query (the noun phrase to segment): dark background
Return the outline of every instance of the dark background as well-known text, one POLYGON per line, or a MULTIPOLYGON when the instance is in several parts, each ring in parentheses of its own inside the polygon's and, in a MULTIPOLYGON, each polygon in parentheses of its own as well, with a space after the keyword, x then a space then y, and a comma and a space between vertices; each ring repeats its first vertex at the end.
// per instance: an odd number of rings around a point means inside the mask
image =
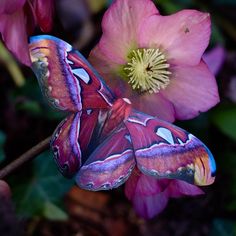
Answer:
MULTIPOLYGON (((216 76, 219 87, 221 102, 216 107, 194 119, 189 121, 177 122, 178 125, 186 129, 204 141, 213 153, 217 163, 217 175, 215 183, 211 186, 203 188, 206 194, 196 198, 171 199, 165 210, 158 216, 148 221, 142 219, 136 216, 131 204, 125 197, 122 187, 108 192, 87 192, 73 186, 73 180, 67 180, 61 177, 54 164, 49 151, 43 153, 33 161, 25 165, 16 171, 7 178, 12 190, 13 204, 20 223, 20 227, 24 229, 26 235, 128 235, 158 235, 162 236, 177 235, 189 235, 193 236, 208 235, 232 236, 236 234, 236 108, 236 13, 236 0, 217 0, 205 1, 183 0, 161 0, 155 2, 162 15, 169 14, 185 8, 192 8, 210 12, 212 18, 213 30, 209 49, 219 45, 225 48, 226 56, 220 71, 216 76)), ((17 63, 19 72, 14 72, 11 66, 14 61, 2 64, 3 52, 0 48, 0 166, 2 167, 51 134, 64 115, 50 108, 42 97, 36 78, 30 69, 17 63), (24 83, 20 85, 17 81, 22 74, 24 83)), ((97 43, 101 35, 101 20, 104 13, 111 1, 101 0, 61 0, 55 2, 56 6, 53 30, 49 33, 67 41, 82 52, 87 57, 90 51, 97 43)), ((36 30, 34 34, 41 34, 40 30, 36 30)), ((12 221, 13 228, 15 219, 13 216, 12 221)), ((4 208, 5 213, 10 211, 4 208)))

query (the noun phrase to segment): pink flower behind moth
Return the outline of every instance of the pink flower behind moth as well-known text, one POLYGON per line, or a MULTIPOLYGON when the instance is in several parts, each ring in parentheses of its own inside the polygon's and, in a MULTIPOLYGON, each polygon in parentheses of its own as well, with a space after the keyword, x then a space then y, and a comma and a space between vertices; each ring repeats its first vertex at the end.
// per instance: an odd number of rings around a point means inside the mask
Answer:
POLYGON ((31 62, 28 50, 28 35, 32 33, 32 32, 37 24, 43 32, 47 32, 51 30, 52 24, 52 18, 54 6, 53 4, 53 0, 46 0, 48 1, 40 0, 2 0, 0 3, 0 31, 2 38, 5 43, 7 47, 17 58, 21 62, 26 65, 30 66, 31 62))
POLYGON ((157 215, 163 211, 167 205, 170 198, 177 198, 185 196, 192 196, 204 194, 204 192, 198 187, 180 180, 173 179, 155 179, 149 176, 142 174, 139 170, 135 170, 125 184, 125 193, 128 199, 132 201, 134 207, 138 215, 142 216, 144 218, 151 218, 157 215))
POLYGON ((202 58, 203 53, 208 45, 211 31, 211 23, 209 14, 193 10, 183 10, 168 16, 162 16, 151 0, 115 0, 111 5, 104 15, 102 22, 102 29, 103 33, 99 42, 92 51, 90 55, 89 60, 103 77, 110 87, 114 89, 119 96, 128 97, 131 101, 135 108, 147 113, 172 122, 176 119, 190 119, 209 109, 219 102, 219 98, 217 86, 214 76, 210 71, 202 58))
POLYGON ((44 94, 52 106, 60 110, 67 111, 68 115, 58 126, 51 139, 51 146, 56 164, 63 175, 69 177, 74 177, 79 187, 92 191, 105 190, 116 188, 125 183, 125 194, 132 202, 137 213, 143 217, 150 218, 161 212, 166 205, 170 197, 180 197, 186 195, 195 195, 203 193, 196 185, 202 186, 214 183, 216 167, 214 159, 208 148, 198 139, 193 135, 182 129, 172 124, 136 110, 128 98, 119 97, 113 93, 94 69, 83 56, 70 45, 62 40, 48 35, 31 37, 30 51, 32 66, 44 94))

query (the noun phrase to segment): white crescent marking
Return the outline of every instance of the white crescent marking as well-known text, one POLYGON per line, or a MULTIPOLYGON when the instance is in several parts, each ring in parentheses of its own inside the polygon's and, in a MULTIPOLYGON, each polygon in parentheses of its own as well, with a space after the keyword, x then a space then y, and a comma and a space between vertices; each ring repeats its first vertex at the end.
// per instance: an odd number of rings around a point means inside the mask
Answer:
POLYGON ((156 133, 156 134, 164 139, 171 144, 174 145, 175 143, 173 139, 173 137, 171 131, 165 128, 162 127, 158 129, 156 133))
POLYGON ((82 68, 77 68, 79 69, 73 69, 72 72, 80 78, 87 84, 88 84, 88 83, 90 79, 90 78, 87 72, 82 68))

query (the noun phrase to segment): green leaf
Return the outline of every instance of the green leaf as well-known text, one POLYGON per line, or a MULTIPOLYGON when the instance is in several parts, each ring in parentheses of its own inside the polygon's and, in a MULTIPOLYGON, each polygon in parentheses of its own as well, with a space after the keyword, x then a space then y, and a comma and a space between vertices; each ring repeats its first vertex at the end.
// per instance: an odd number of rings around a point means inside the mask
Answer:
MULTIPOLYGON (((13 189, 13 199, 14 199, 17 211, 19 214, 26 217, 39 216, 50 217, 48 218, 53 219, 53 212, 50 216, 48 208, 52 207, 55 213, 55 204, 62 205, 62 199, 65 194, 71 187, 73 183, 63 177, 57 169, 50 152, 46 151, 40 155, 33 161, 33 165, 32 174, 27 173, 23 178, 19 178, 12 183, 13 189)), ((57 214, 55 214, 55 219, 63 218, 62 213, 59 214, 59 209, 57 209, 57 214)))
POLYGON ((1 162, 5 159, 5 155, 4 150, 3 148, 6 140, 6 138, 5 134, 1 131, 0 132, 0 162, 1 162))
POLYGON ((65 221, 68 219, 68 216, 64 211, 54 204, 50 202, 45 202, 44 207, 43 216, 48 219, 52 220, 65 221))
POLYGON ((11 93, 10 96, 13 104, 15 104, 17 110, 25 111, 26 112, 32 116, 39 118, 44 118, 50 120, 60 120, 64 118, 65 116, 65 112, 61 112, 51 107, 50 106, 46 99, 43 95, 38 84, 37 80, 35 78, 33 79, 28 79, 23 87, 18 88, 11 93))
POLYGON ((40 116, 40 114, 43 114, 42 108, 40 106, 38 102, 30 100, 26 101, 17 105, 16 108, 19 110, 23 110, 29 112, 31 114, 38 116, 40 116))
POLYGON ((227 210, 231 211, 231 212, 236 210, 236 200, 235 199, 231 199, 233 200, 229 202, 226 208, 227 210))
POLYGON ((170 0, 156 0, 154 1, 158 9, 161 6, 167 14, 171 14, 181 10, 186 7, 189 8, 193 7, 194 3, 192 0, 178 0, 174 1, 170 0))
POLYGON ((236 171, 235 173, 236 165, 236 157, 234 147, 234 145, 230 145, 226 148, 220 153, 218 153, 220 157, 223 157, 217 160, 218 172, 227 179, 227 184, 223 183, 220 188, 223 188, 225 197, 227 196, 227 200, 225 201, 224 202, 224 206, 226 210, 233 212, 236 210, 236 171))
POLYGON ((178 11, 181 10, 181 5, 174 3, 170 1, 163 0, 159 1, 161 0, 157 1, 157 0, 155 1, 157 6, 161 6, 165 11, 168 14, 170 14, 178 11))
POLYGON ((221 219, 215 219, 213 223, 213 226, 210 235, 213 236, 234 236, 236 233, 236 226, 235 222, 229 220, 221 219))
POLYGON ((217 25, 216 25, 213 20, 212 24, 212 28, 211 43, 213 45, 219 44, 223 45, 225 44, 225 40, 224 36, 217 25))
POLYGON ((235 141, 236 141, 236 106, 232 106, 228 107, 222 107, 214 111, 212 118, 213 122, 223 133, 231 138, 235 141))

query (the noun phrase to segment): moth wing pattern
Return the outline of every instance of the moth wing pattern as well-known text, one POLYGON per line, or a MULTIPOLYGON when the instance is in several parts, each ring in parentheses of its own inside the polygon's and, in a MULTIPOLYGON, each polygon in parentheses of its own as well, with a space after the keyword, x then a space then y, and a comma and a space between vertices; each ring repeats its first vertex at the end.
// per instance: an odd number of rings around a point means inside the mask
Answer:
POLYGON ((96 191, 101 190, 106 190, 118 187, 125 182, 130 175, 135 165, 134 155, 129 133, 125 126, 121 125, 100 144, 95 149, 91 154, 86 161, 82 166, 78 172, 76 176, 76 182, 80 187, 84 189, 96 191))
POLYGON ((30 43, 29 48, 32 64, 32 68, 37 77, 42 91, 51 105, 56 108, 62 110, 74 112, 94 108, 106 108, 112 105, 115 98, 113 94, 103 81, 102 79, 90 65, 86 59, 68 43, 58 38, 47 35, 41 35, 39 36, 34 36, 30 38, 30 43))
POLYGON ((208 185, 214 182, 215 170, 216 170, 214 158, 209 150, 201 141, 191 134, 184 130, 174 125, 143 113, 133 110, 131 114, 125 123, 126 126, 130 133, 138 168, 145 174, 151 175, 157 178, 164 178, 179 179, 195 185, 208 185))
POLYGON ((52 136, 51 141, 51 148, 53 152, 54 159, 61 173, 66 177, 71 177, 77 172, 81 165, 81 150, 80 145, 77 141, 79 137, 80 125, 80 121, 81 111, 70 115, 63 120, 57 127, 52 136))

